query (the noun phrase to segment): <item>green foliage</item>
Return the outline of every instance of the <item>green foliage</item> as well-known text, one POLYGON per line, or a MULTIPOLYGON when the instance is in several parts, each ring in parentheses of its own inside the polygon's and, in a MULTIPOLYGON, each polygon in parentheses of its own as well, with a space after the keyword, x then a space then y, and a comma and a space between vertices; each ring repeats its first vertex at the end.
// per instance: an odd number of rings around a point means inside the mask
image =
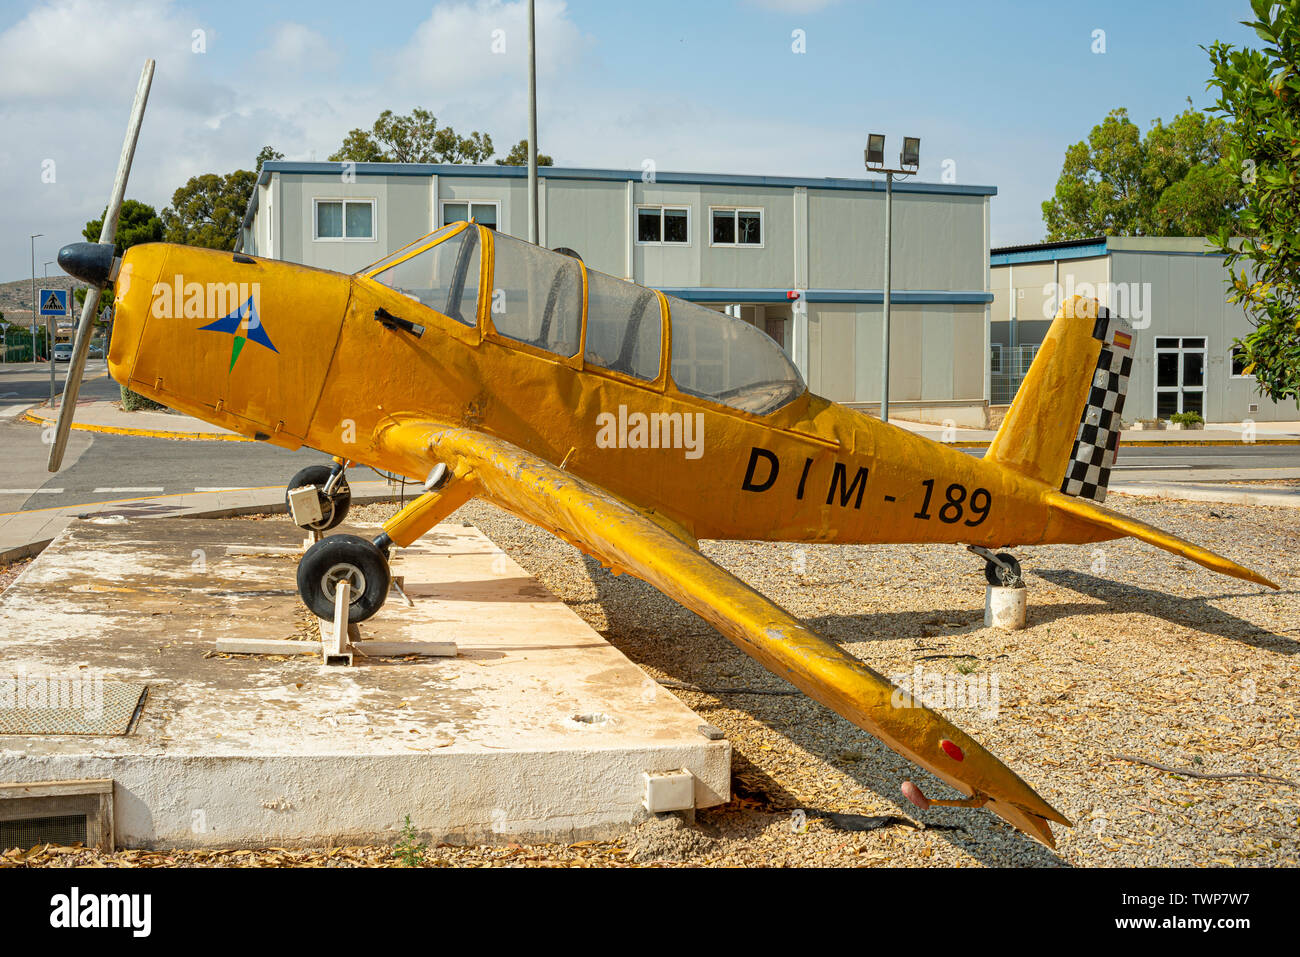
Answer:
MULTIPOLYGON (((120 257, 126 249, 137 244, 163 241, 163 223, 153 206, 131 199, 127 199, 122 203, 115 235, 115 255, 120 257)), ((107 205, 99 218, 88 222, 83 230, 83 235, 87 241, 95 243, 99 242, 107 210, 107 205)))
POLYGON ((405 818, 405 822, 398 841, 394 846, 393 855, 403 867, 416 867, 423 866, 427 844, 418 842, 419 834, 412 824, 408 813, 405 818))
POLYGON ((1230 158, 1230 136, 1228 123, 1193 109, 1190 105, 1167 125, 1157 118, 1145 137, 1123 108, 1113 110, 1091 132, 1087 140, 1069 146, 1053 198, 1041 204, 1049 241, 1108 235, 1211 235, 1226 229, 1235 233, 1237 211, 1241 204, 1239 185, 1230 158))
MULTIPOLYGON (((525 137, 512 147, 505 157, 498 158, 494 161, 498 165, 511 165, 526 166, 528 162, 528 141, 525 137)), ((544 154, 539 151, 537 155, 537 166, 553 166, 553 159, 548 155, 544 154)))
POLYGON ((237 170, 225 175, 210 173, 192 177, 173 193, 171 205, 161 214, 166 242, 224 250, 233 249, 239 234, 245 212, 257 181, 257 173, 249 170, 237 170))
POLYGON ((416 107, 409 115, 397 115, 391 110, 384 110, 375 121, 370 132, 356 127, 349 132, 339 150, 329 156, 330 161, 475 164, 488 162, 494 152, 491 136, 476 131, 465 137, 460 136, 450 127, 439 128, 436 119, 430 111, 416 107))
POLYGON ((1171 422, 1184 425, 1189 425, 1202 424, 1204 420, 1200 413, 1193 411, 1177 413, 1171 414, 1169 418, 1171 422))
POLYGON ((120 386, 121 403, 124 411, 167 411, 165 406, 132 391, 125 386, 120 386))
POLYGON ((271 160, 282 160, 285 155, 269 146, 264 146, 259 152, 256 157, 255 172, 260 174, 264 163, 271 160))
POLYGON ((1218 41, 1208 48, 1213 74, 1207 85, 1219 93, 1215 108, 1228 117, 1234 140, 1228 162, 1239 173, 1245 202, 1239 221, 1246 238, 1235 244, 1230 231, 1219 229, 1215 242, 1227 256, 1231 301, 1243 304, 1257 328, 1239 343, 1248 374, 1254 374, 1260 392, 1274 400, 1293 399, 1300 405, 1300 207, 1300 4, 1251 0, 1256 21, 1244 21, 1264 42, 1263 50, 1239 49, 1218 41))

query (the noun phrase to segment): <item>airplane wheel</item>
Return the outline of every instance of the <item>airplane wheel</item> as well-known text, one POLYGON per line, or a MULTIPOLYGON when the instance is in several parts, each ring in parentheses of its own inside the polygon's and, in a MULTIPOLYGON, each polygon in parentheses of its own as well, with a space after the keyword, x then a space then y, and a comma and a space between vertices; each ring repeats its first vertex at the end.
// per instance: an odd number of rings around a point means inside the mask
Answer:
POLYGON ((368 620, 383 606, 391 586, 391 575, 388 562, 380 548, 370 541, 357 536, 342 534, 325 538, 313 545, 298 563, 297 584, 301 599, 318 618, 333 620, 338 583, 347 580, 352 591, 348 619, 352 623, 368 620))
POLYGON ((998 553, 996 557, 1010 567, 1010 571, 991 562, 986 562, 985 574, 987 582, 992 586, 1003 587, 1019 587, 1023 585, 1023 577, 1019 563, 1015 557, 1008 553, 998 553))
POLYGON ((326 531, 334 528, 343 522, 350 507, 351 497, 350 488, 345 477, 340 478, 331 496, 326 496, 323 491, 329 480, 331 473, 331 467, 320 465, 305 468, 296 473, 290 481, 286 489, 285 502, 288 509, 288 491, 307 485, 316 486, 321 507, 322 519, 318 523, 300 526, 314 531, 326 531))

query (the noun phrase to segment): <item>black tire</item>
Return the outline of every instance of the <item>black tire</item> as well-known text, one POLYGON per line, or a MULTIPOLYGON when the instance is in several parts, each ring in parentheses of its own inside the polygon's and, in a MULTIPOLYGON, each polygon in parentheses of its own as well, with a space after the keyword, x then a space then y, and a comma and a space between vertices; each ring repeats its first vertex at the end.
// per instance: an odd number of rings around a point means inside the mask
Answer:
POLYGON ((322 492, 330 477, 332 469, 328 466, 318 465, 305 468, 296 473, 286 487, 285 500, 286 508, 289 508, 288 491, 307 485, 316 485, 321 506, 322 520, 317 523, 300 527, 318 531, 327 531, 336 527, 344 521, 350 507, 351 497, 350 489, 345 476, 340 478, 331 496, 327 496, 322 492))
POLYGON ((986 562, 985 572, 986 580, 990 585, 998 587, 1023 587, 1024 583, 1020 565, 1016 558, 1008 553, 998 553, 996 557, 1011 568, 1010 572, 992 562, 986 562))
POLYGON ((325 538, 313 545, 298 563, 297 584, 301 599, 318 618, 333 620, 335 605, 335 583, 346 577, 353 586, 348 620, 353 623, 367 620, 379 611, 385 602, 391 586, 391 574, 388 562, 381 550, 369 540, 357 536, 342 534, 325 538))

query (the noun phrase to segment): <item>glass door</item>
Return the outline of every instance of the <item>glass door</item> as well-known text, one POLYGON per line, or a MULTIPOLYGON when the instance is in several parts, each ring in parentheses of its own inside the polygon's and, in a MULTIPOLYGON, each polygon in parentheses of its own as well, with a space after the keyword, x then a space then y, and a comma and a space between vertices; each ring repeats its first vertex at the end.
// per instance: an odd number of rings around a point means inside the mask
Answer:
POLYGON ((1164 419, 1175 413, 1194 411, 1204 416, 1204 399, 1207 341, 1205 337, 1158 337, 1155 342, 1156 373, 1155 392, 1155 413, 1157 418, 1164 419))

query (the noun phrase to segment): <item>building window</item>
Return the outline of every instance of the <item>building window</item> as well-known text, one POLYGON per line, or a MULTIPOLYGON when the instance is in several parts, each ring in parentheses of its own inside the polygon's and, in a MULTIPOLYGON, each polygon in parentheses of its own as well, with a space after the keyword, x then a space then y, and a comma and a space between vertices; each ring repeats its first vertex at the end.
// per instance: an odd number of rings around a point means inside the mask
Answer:
POLYGON ((689 244, 689 207, 659 206, 643 206, 637 208, 637 244, 684 245, 689 244))
POLYGON ((991 373, 998 374, 1002 373, 1002 346, 998 343, 992 343, 990 346, 990 369, 991 373))
POLYGON ((763 211, 759 209, 729 208, 711 208, 711 246, 763 246, 763 211))
POLYGON ((1206 349, 1207 341, 1205 337, 1158 337, 1155 342, 1156 377, 1155 390, 1155 413, 1157 418, 1164 419, 1175 413, 1196 412, 1204 416, 1206 349))
POLYGON ((472 219, 477 223, 497 230, 499 219, 499 203, 495 201, 446 201, 441 203, 442 212, 440 225, 444 226, 453 223, 472 219))
POLYGON ((1255 378, 1254 375, 1245 371, 1247 363, 1243 349, 1238 345, 1233 345, 1231 352, 1231 377, 1255 378))
POLYGON ((315 228, 314 239, 318 241, 373 241, 375 237, 375 200, 337 200, 315 199, 315 228))

